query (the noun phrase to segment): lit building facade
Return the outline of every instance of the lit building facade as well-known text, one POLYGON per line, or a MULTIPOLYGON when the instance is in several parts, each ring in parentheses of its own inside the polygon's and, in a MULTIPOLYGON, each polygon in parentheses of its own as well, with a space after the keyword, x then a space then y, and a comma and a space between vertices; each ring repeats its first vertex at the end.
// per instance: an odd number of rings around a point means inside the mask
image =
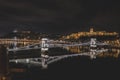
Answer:
POLYGON ((111 37, 118 37, 120 35, 116 32, 112 32, 100 31, 94 31, 93 27, 92 29, 91 27, 89 32, 83 32, 73 33, 69 35, 61 37, 63 38, 61 39, 79 39, 85 37, 95 37, 99 36, 100 37, 104 36, 108 37, 106 36, 111 37))

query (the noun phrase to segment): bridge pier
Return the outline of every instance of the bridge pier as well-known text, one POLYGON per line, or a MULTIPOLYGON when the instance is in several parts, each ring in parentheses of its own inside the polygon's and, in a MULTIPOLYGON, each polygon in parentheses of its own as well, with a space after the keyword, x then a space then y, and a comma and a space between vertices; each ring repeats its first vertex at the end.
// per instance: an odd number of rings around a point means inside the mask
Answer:
POLYGON ((9 68, 8 64, 9 64, 8 56, 6 47, 2 45, 0 45, 0 80, 10 80, 10 75, 9 68))

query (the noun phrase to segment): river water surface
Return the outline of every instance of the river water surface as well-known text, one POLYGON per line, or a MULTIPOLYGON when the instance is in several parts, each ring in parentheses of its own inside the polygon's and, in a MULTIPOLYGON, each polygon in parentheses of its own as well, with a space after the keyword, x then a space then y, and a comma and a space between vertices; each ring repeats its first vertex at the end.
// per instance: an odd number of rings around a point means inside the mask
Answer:
MULTIPOLYGON (((10 68, 21 68, 26 70, 22 72, 12 72, 11 75, 12 80, 49 80, 58 80, 58 79, 62 80, 67 79, 65 80, 70 79, 77 80, 75 79, 84 80, 103 80, 108 79, 117 80, 115 79, 120 78, 119 73, 120 75, 120 58, 119 53, 120 55, 120 50, 118 49, 112 48, 105 52, 104 52, 95 57, 97 58, 96 59, 92 59, 88 56, 83 56, 71 57, 63 59, 59 61, 53 63, 49 65, 47 69, 43 69, 39 66, 21 64, 10 63, 10 68)), ((48 54, 52 56, 58 54, 56 55, 73 54, 77 53, 79 54, 83 52, 87 51, 87 49, 72 47, 73 48, 68 48, 64 49, 58 48, 50 49, 48 53, 48 54)), ((37 51, 27 51, 15 53, 13 55, 11 52, 10 57, 11 59, 14 58, 32 57, 38 57, 40 56, 40 52, 39 50, 37 51)))

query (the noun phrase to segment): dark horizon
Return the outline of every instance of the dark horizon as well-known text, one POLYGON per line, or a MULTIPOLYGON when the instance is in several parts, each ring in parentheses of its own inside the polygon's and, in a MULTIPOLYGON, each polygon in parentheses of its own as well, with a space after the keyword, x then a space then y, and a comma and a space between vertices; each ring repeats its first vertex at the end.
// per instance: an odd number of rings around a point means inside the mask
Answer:
POLYGON ((23 30, 30 30, 45 33, 68 33, 82 31, 88 31, 90 27, 92 27, 96 30, 115 31, 120 33, 119 29, 120 25, 120 7, 119 3, 115 0, 73 0, 29 0, 16 0, 0 0, 0 34, 2 34, 10 32, 14 30, 14 29, 23 30))

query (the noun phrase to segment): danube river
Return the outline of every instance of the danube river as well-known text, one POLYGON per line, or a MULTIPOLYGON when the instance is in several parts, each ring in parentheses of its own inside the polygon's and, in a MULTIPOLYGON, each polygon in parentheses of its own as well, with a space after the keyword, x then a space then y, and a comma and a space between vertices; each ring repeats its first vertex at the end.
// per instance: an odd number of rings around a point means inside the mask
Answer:
MULTIPOLYGON (((39 66, 30 65, 26 64, 22 64, 10 63, 10 68, 14 70, 14 69, 18 68, 19 69, 15 71, 17 72, 11 72, 11 80, 49 80, 58 80, 58 79, 62 80, 66 79, 67 80, 71 79, 75 80, 77 79, 86 80, 95 80, 99 79, 101 80, 108 79, 112 79, 117 80, 115 79, 120 78, 119 74, 120 72, 120 56, 119 58, 120 51, 119 49, 111 48, 106 52, 104 52, 95 57, 97 58, 96 59, 92 59, 88 56, 84 56, 74 57, 66 58, 48 65, 48 67, 47 69, 43 69, 39 66)), ((50 49, 48 53, 48 54, 52 56, 57 54, 58 55, 71 54, 75 54, 75 53, 79 54, 83 52, 88 51, 87 48, 83 49, 84 48, 73 47, 69 47, 71 48, 63 48, 65 49, 58 48, 50 49)), ((12 54, 12 52, 9 56, 10 59, 14 58, 18 58, 31 57, 39 57, 40 55, 40 51, 38 50, 36 51, 27 51, 19 52, 12 54)))

